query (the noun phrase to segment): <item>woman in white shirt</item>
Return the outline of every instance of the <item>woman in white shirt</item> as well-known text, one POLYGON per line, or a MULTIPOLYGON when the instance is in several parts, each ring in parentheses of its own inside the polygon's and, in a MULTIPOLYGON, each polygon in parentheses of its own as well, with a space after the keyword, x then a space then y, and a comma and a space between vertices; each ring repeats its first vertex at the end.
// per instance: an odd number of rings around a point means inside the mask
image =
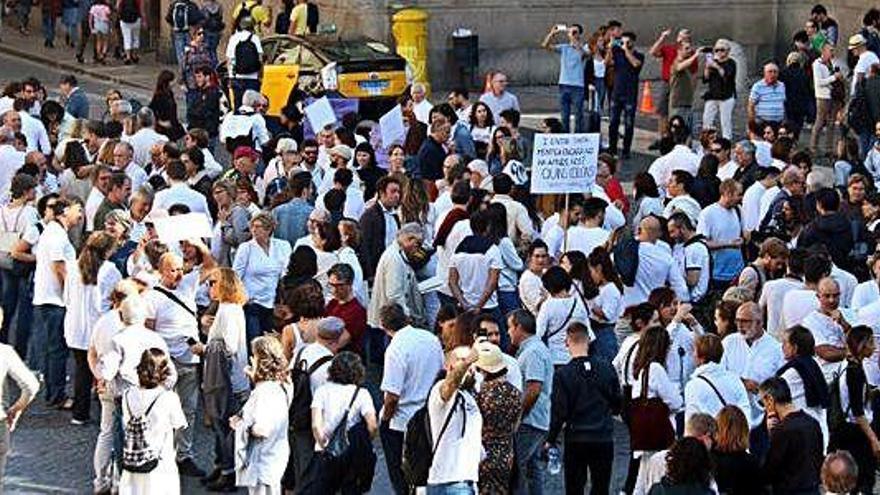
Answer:
POLYGON ((143 352, 137 370, 139 386, 128 389, 121 399, 123 426, 134 417, 144 416, 148 426, 145 432, 145 439, 150 447, 158 449, 159 459, 158 464, 152 471, 144 473, 131 472, 123 469, 119 485, 119 495, 135 495, 157 493, 176 495, 180 493, 180 478, 175 460, 176 454, 174 443, 175 431, 188 427, 187 421, 177 394, 167 389, 163 385, 172 373, 172 366, 166 352, 155 348, 150 348, 143 352))
POLYGON ((203 391, 206 416, 210 417, 214 436, 215 468, 207 478, 207 487, 210 491, 235 489, 234 462, 234 452, 228 418, 238 411, 247 399, 250 386, 245 370, 247 363, 246 325, 243 305, 247 300, 243 285, 233 269, 222 267, 214 270, 208 277, 210 299, 218 304, 216 314, 208 318, 210 322, 208 341, 203 358, 203 391))
MULTIPOLYGON (((362 464, 368 467, 375 464, 375 456, 370 445, 378 430, 376 412, 369 391, 362 387, 365 376, 365 369, 359 355, 344 350, 334 357, 328 369, 328 381, 316 390, 311 404, 312 430, 315 440, 314 447, 316 452, 323 451, 335 436, 347 432, 351 446, 358 446, 355 450, 358 463, 349 467, 356 469, 363 469, 362 464), (346 425, 341 424, 345 419, 346 425)), ((348 473, 340 479, 323 479, 322 488, 325 493, 335 493, 341 488, 341 484, 353 473, 348 473)))
POLYGON ((356 297, 363 307, 369 307, 367 295, 368 294, 367 285, 363 276, 363 270, 357 255, 361 240, 360 237, 360 230, 357 223, 352 220, 341 220, 338 225, 341 246, 336 252, 338 262, 348 264, 354 272, 353 289, 356 297))
POLYGON ((826 418, 826 409, 829 404, 829 390, 823 373, 816 360, 815 351, 815 341, 811 332, 805 327, 798 325, 785 331, 782 348, 786 363, 775 373, 786 381, 791 392, 792 404, 814 418, 819 424, 823 435, 824 447, 827 448, 829 437, 828 426, 826 418))
POLYGON ((248 342, 274 328, 273 311, 277 285, 284 273, 292 251, 288 241, 272 237, 276 224, 271 214, 263 212, 252 218, 250 224, 252 239, 240 245, 233 262, 233 268, 243 282, 248 295, 248 302, 244 307, 246 318, 248 342))
POLYGON ((66 278, 67 282, 64 287, 64 298, 66 309, 64 321, 65 340, 74 357, 75 365, 73 381, 74 385, 74 397, 72 423, 78 425, 88 422, 91 402, 91 392, 92 376, 88 363, 87 354, 94 324, 105 310, 103 301, 109 301, 109 296, 116 283, 122 280, 122 276, 114 264, 108 260, 116 248, 115 238, 106 233, 97 231, 89 237, 77 263, 66 278))
POLYGON ((285 290, 280 295, 284 304, 288 306, 294 321, 283 328, 281 332, 281 340, 283 344, 285 355, 289 361, 306 345, 315 341, 317 333, 317 324, 325 314, 325 299, 319 285, 312 281, 303 284, 291 290, 285 290))
POLYGON ((636 231, 642 219, 650 215, 662 215, 663 209, 663 203, 658 186, 653 176, 650 173, 644 172, 639 174, 634 178, 633 189, 634 200, 631 206, 629 223, 636 231))
POLYGON ((602 247, 597 247, 589 256, 587 261, 592 282, 598 289, 598 294, 588 302, 591 324, 596 340, 590 347, 591 354, 597 356, 610 362, 616 356, 619 347, 614 329, 623 309, 622 300, 623 285, 614 266, 609 253, 602 247))
MULTIPOLYGON (((500 252, 502 264, 497 291, 499 307, 502 315, 506 315, 515 310, 521 308, 517 287, 519 279, 519 274, 524 270, 524 265, 512 241, 508 236, 507 225, 506 207, 499 203, 491 203, 487 208, 490 232, 489 236, 500 252)), ((502 325, 502 348, 507 344, 504 331, 505 325, 502 325)), ((504 323, 504 317, 500 320, 504 323)))
POLYGON ((288 412, 293 392, 288 380, 288 362, 281 343, 275 336, 260 336, 251 343, 252 365, 248 372, 254 384, 253 390, 239 415, 230 418, 230 425, 235 432, 236 485, 247 487, 250 494, 271 495, 281 495, 281 482, 290 452, 288 440, 288 412))
POLYGON ((570 294, 572 283, 570 276, 560 267, 550 267, 542 277, 542 281, 550 296, 540 307, 536 320, 536 334, 549 348, 554 365, 564 365, 572 358, 565 343, 566 337, 566 330, 571 322, 577 321, 589 326, 589 316, 586 308, 580 297, 570 294))
POLYGON ((318 271, 314 278, 320 283, 326 300, 331 298, 329 283, 329 269, 340 261, 336 252, 341 248, 340 232, 336 226, 326 223, 321 223, 316 225, 316 231, 315 240, 313 248, 317 256, 318 271))
POLYGON ((470 125, 471 136, 474 141, 477 157, 481 159, 485 159, 487 155, 490 142, 495 127, 494 117, 491 110, 488 105, 482 102, 476 102, 471 106, 470 125))

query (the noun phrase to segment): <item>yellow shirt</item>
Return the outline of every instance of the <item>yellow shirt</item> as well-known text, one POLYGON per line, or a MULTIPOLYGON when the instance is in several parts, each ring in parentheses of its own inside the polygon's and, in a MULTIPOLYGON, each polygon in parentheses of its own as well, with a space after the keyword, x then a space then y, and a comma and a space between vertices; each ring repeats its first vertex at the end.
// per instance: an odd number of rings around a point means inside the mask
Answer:
POLYGON ((256 1, 247 1, 242 3, 238 3, 233 11, 232 18, 237 19, 243 4, 250 10, 250 14, 257 26, 268 26, 270 22, 271 13, 269 9, 262 5, 258 5, 256 1))
POLYGON ((307 24, 307 4, 301 3, 295 6, 292 11, 290 16, 291 28, 294 35, 302 36, 308 34, 309 32, 307 24))

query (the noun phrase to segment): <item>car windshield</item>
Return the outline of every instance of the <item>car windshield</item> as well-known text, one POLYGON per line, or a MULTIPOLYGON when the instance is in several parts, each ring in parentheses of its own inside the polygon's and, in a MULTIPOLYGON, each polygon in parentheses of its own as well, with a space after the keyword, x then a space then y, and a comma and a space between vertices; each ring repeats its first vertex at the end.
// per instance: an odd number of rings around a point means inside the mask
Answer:
POLYGON ((366 59, 383 58, 391 53, 390 49, 382 43, 369 41, 345 41, 321 46, 321 49, 329 55, 335 60, 366 59))

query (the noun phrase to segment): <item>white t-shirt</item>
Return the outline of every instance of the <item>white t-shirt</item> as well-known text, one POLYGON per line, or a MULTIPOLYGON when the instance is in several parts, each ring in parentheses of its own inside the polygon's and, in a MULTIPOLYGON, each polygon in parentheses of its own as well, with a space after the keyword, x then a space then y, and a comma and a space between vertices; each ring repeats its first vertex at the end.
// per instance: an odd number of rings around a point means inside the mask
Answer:
POLYGON ((783 328, 790 328, 793 326, 801 324, 806 317, 813 311, 819 308, 819 302, 815 291, 808 289, 795 289, 787 292, 783 298, 782 313, 783 328))
MULTIPOLYGON (((437 247, 437 268, 436 275, 444 282, 438 291, 451 297, 451 292, 448 287, 448 270, 451 259, 460 242, 466 237, 473 234, 470 223, 466 218, 455 223, 447 237, 445 244, 437 247)), ((445 215, 443 218, 436 223, 435 227, 438 231, 445 219, 445 215)))
POLYGON ((147 319, 155 320, 154 329, 166 342, 172 358, 183 363, 199 363, 199 357, 192 353, 187 342, 190 338, 198 339, 198 325, 196 317, 192 314, 196 312, 195 295, 201 270, 197 269, 184 276, 175 290, 163 289, 172 293, 193 312, 190 313, 166 295, 155 289, 145 292, 144 297, 147 307, 147 319))
POLYGON ((393 393, 399 397, 397 409, 389 424, 390 429, 401 432, 406 430, 407 423, 411 417, 424 403, 430 390, 443 366, 444 358, 439 339, 428 331, 407 326, 395 333, 385 352, 382 382, 380 387, 383 392, 393 393))
POLYGON ((94 231, 94 219, 99 208, 106 196, 96 187, 93 187, 89 194, 84 207, 86 226, 86 231, 90 232, 94 231))
MULTIPOLYGON (((449 266, 457 270, 459 277, 459 284, 464 298, 469 304, 474 305, 478 302, 485 289, 490 270, 501 270, 503 266, 498 246, 493 244, 483 253, 464 252, 460 249, 452 255, 449 266)), ((484 309, 491 309, 498 306, 496 289, 484 304, 484 309)))
POLYGON ((34 290, 33 305, 49 304, 64 307, 63 288, 56 275, 53 268, 54 261, 63 261, 68 268, 76 263, 76 252, 68 237, 68 233, 59 222, 53 221, 46 226, 34 250, 36 261, 34 276, 34 290))
POLYGON ((236 252, 232 267, 243 281, 250 302, 266 308, 273 308, 277 286, 279 281, 286 271, 292 250, 288 242, 282 239, 270 238, 268 254, 254 239, 241 244, 236 252))
POLYGON ((856 92, 857 75, 861 74, 864 80, 873 64, 880 64, 880 59, 872 50, 865 50, 859 57, 857 62, 853 71, 854 76, 851 85, 851 94, 856 92))
MULTIPOLYGON (((325 362, 313 371, 310 376, 310 388, 313 396, 319 388, 328 382, 328 373, 330 365, 332 361, 333 353, 323 345, 317 342, 313 342, 305 346, 299 354, 297 362, 301 361, 305 361, 306 369, 310 368, 322 358, 326 356, 332 358, 325 362)), ((291 363, 292 366, 297 363, 291 363)))
POLYGON ((876 280, 868 280, 857 285, 853 293, 853 296, 849 307, 854 310, 858 310, 880 300, 880 286, 876 280))
POLYGON ((483 456, 482 437, 482 416, 474 398, 468 392, 458 392, 446 402, 442 400, 440 392, 442 381, 432 388, 428 401, 429 413, 433 443, 436 445, 436 451, 429 471, 428 484, 438 484, 465 481, 477 482, 479 478, 479 465, 483 456), (440 432, 450 411, 452 415, 443 436, 439 437, 440 432))
POLYGON ((788 328, 785 325, 783 314, 783 309, 784 299, 788 292, 801 289, 804 287, 803 283, 799 280, 788 277, 768 281, 763 285, 759 301, 759 305, 761 309, 766 311, 767 317, 767 331, 775 337, 781 340, 783 331, 788 328))
POLYGON ((600 287, 598 295, 589 301, 590 315, 594 320, 604 323, 616 323, 621 315, 624 309, 622 305, 623 299, 622 293, 614 283, 608 282, 600 287), (605 318, 599 318, 594 311, 600 308, 605 318))
MULTIPOLYGON (((348 416, 346 430, 350 429, 362 419, 370 415, 376 416, 375 409, 368 390, 364 388, 359 388, 355 385, 349 384, 344 385, 333 382, 327 382, 316 390, 312 399, 311 410, 321 410, 323 419, 323 435, 328 440, 342 420, 346 410, 351 402, 348 416), (351 400, 356 391, 357 396, 352 404, 351 400)), ((315 442, 315 451, 321 451, 322 447, 315 442)))
MULTIPOLYGON (((740 215, 735 208, 726 208, 717 202, 704 208, 699 217, 697 228, 697 233, 704 235, 708 240, 716 242, 728 242, 741 239, 743 230, 741 224, 740 215)), ((744 265, 743 257, 739 248, 725 248, 712 251, 713 267, 713 278, 717 280, 733 280, 742 269, 744 265)))
POLYGON ((671 199, 666 205, 663 211, 663 216, 667 219, 676 212, 680 211, 686 214, 695 226, 697 226, 702 207, 700 205, 694 198, 687 194, 679 196, 677 196, 671 199))
POLYGON ((575 295, 563 298, 553 297, 548 298, 541 306, 536 318, 536 330, 535 335, 540 338, 546 335, 552 334, 547 341, 547 345, 551 353, 554 365, 566 364, 571 358, 570 354, 565 343, 567 326, 575 321, 583 323, 589 327, 589 315, 579 296, 575 295))
POLYGON ((687 272, 693 270, 700 270, 700 275, 697 284, 693 287, 688 287, 691 302, 695 302, 700 301, 707 292, 711 276, 710 262, 711 260, 709 251, 705 244, 701 242, 693 242, 685 247, 683 244, 676 244, 673 249, 673 256, 678 264, 678 268, 683 277, 687 280, 687 272))
POLYGON ((537 315, 539 302, 547 296, 547 292, 544 288, 540 275, 536 274, 530 270, 525 270, 521 276, 518 284, 520 301, 521 300, 524 307, 534 315, 537 315))
MULTIPOLYGON (((802 325, 808 329, 813 336, 816 347, 823 346, 830 346, 845 350, 846 348, 846 339, 843 328, 836 322, 828 316, 819 312, 818 310, 814 310, 802 321, 802 325)), ((833 373, 839 364, 838 362, 827 361, 821 358, 817 358, 827 383, 830 383, 833 378, 833 373)))
POLYGON ((605 244, 610 236, 610 232, 600 227, 585 227, 581 225, 568 228, 568 251, 581 251, 585 256, 589 256, 593 251, 597 247, 605 244))
POLYGON ((717 178, 721 181, 734 178, 735 174, 739 167, 738 163, 732 160, 728 160, 727 162, 719 166, 717 172, 717 178))
POLYGON ((754 231, 758 226, 761 220, 760 212, 761 206, 761 200, 764 194, 767 190, 761 182, 757 181, 745 191, 742 200, 742 216, 743 230, 749 232, 754 231))

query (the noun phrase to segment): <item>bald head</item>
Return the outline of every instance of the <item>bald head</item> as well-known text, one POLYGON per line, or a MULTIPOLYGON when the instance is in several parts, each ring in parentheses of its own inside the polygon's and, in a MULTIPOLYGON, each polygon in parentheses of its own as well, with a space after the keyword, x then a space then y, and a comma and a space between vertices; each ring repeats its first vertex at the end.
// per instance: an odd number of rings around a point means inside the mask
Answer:
POLYGON ((820 310, 827 315, 839 308, 841 291, 838 283, 832 277, 826 277, 821 279, 817 288, 817 296, 819 300, 820 310))
POLYGON ((184 268, 184 263, 182 258, 175 253, 167 252, 160 257, 158 267, 161 283, 167 288, 172 289, 176 289, 182 279, 184 268))
POLYGON ((641 220, 639 227, 639 240, 643 242, 655 242, 660 236, 661 227, 658 219, 652 216, 648 216, 641 220))

